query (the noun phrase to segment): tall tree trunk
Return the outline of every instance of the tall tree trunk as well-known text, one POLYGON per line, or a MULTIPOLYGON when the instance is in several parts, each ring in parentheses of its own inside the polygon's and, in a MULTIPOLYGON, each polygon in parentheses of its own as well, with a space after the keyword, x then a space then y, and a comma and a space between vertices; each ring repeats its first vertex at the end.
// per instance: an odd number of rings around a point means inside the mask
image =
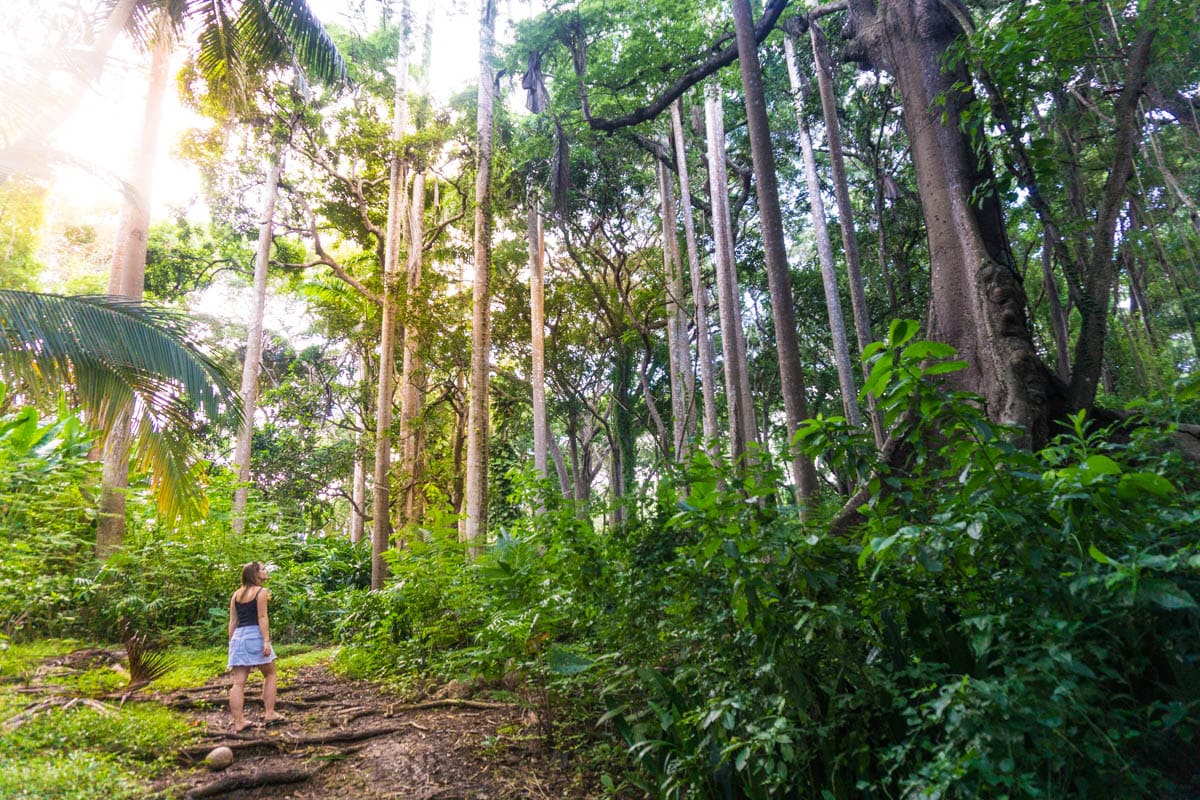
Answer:
MULTIPOLYGON (((833 82, 832 62, 824 35, 819 26, 814 21, 810 26, 810 35, 814 56, 814 62, 830 154, 831 174, 834 188, 852 303, 860 363, 865 381, 870 372, 867 364, 861 360, 861 354, 873 339, 852 205, 850 198, 833 82)), ((874 397, 868 397, 872 429, 878 448, 883 446, 883 433, 881 423, 874 409, 874 397)))
POLYGON ((493 59, 496 0, 481 0, 479 54, 480 76, 478 89, 477 132, 478 137, 475 196, 475 250, 468 436, 465 483, 465 514, 460 537, 477 553, 487 534, 487 484, 489 421, 488 397, 490 334, 490 275, 492 255, 492 196, 493 112, 496 80, 493 59))
POLYGON ((353 544, 361 541, 364 536, 367 516, 367 432, 365 427, 373 414, 372 400, 370 396, 371 364, 364 345, 358 349, 362 391, 361 401, 363 428, 356 433, 355 442, 354 471, 351 498, 350 540, 353 544))
POLYGON ((267 281, 273 235, 273 222, 279 182, 283 171, 285 155, 282 150, 276 154, 268 174, 262 208, 253 282, 254 302, 251 322, 248 330, 240 391, 244 415, 235 446, 234 461, 237 471, 237 482, 231 511, 233 532, 240 534, 244 531, 251 470, 252 440, 263 346, 263 321, 267 290, 267 281))
POLYGON ((1011 258, 1000 205, 994 192, 986 190, 991 165, 980 161, 959 124, 963 113, 972 99, 971 82, 961 63, 945 69, 946 52, 963 33, 948 6, 956 0, 851 0, 847 56, 886 69, 894 76, 900 94, 929 242, 931 285, 928 336, 955 346, 969 367, 954 376, 959 385, 984 395, 994 419, 1023 427, 1033 444, 1046 441, 1050 410, 1057 394, 1051 375, 1036 354, 1026 316, 1026 295, 1011 258))
POLYGON ((544 305, 544 243, 540 212, 540 203, 536 194, 531 193, 528 200, 528 217, 527 224, 530 279, 531 337, 531 391, 533 420, 534 466, 539 478, 544 480, 548 471, 549 431, 546 403, 545 382, 545 328, 544 305))
POLYGON ((668 349, 668 366, 671 397, 672 435, 670 456, 677 464, 685 461, 686 411, 690 403, 685 395, 686 382, 684 372, 690 368, 686 345, 686 331, 681 312, 684 293, 680 269, 674 188, 667 167, 660 161, 656 161, 661 204, 664 268, 666 275, 666 318, 668 349))
MULTIPOLYGON (((391 432, 393 411, 397 314, 396 287, 401 246, 407 213, 407 166, 398 155, 393 158, 389 173, 389 207, 385 237, 378 390, 376 402, 376 445, 374 465, 371 590, 382 589, 386 577, 386 563, 383 556, 389 547, 391 532, 391 432)), ((409 124, 408 88, 409 54, 408 2, 402 3, 397 61, 392 136, 397 142, 406 134, 409 124)))
MULTIPOLYGON (((138 300, 143 297, 150 204, 150 193, 158 142, 158 133, 168 80, 171 40, 166 25, 162 24, 153 48, 143 121, 137 148, 134 152, 130 184, 135 192, 124 201, 115 241, 108 288, 108 294, 138 300)), ((124 541, 129 450, 132 436, 127 425, 117 427, 110 435, 104 449, 96 540, 96 556, 103 560, 120 548, 124 541)), ((104 48, 109 47, 118 29, 106 30, 104 48)), ((114 13, 130 14, 126 3, 120 3, 114 13)))
POLYGON ((672 130, 680 187, 680 201, 683 220, 693 303, 702 398, 703 433, 705 445, 713 456, 718 434, 718 424, 715 398, 716 393, 713 352, 708 320, 707 291, 703 280, 694 223, 686 143, 681 117, 681 104, 677 101, 671 105, 672 130))
POLYGON ((1091 252, 1078 309, 1081 317, 1079 334, 1076 340, 1071 380, 1067 389, 1068 404, 1074 408, 1087 408, 1093 406, 1104 357, 1104 347, 1109 314, 1108 303, 1117 280, 1117 268, 1114 249, 1121 208, 1125 203, 1125 189, 1133 174, 1134 154, 1138 135, 1137 122, 1138 103, 1149 67, 1153 41, 1157 33, 1158 14, 1154 0, 1147 0, 1139 14, 1139 28, 1131 47, 1122 89, 1114 110, 1114 154, 1092 228, 1091 252))
POLYGON ((750 394, 742 326, 740 294, 733 255, 733 244, 728 202, 724 121, 722 101, 717 83, 708 84, 705 103, 709 169, 719 315, 722 334, 723 360, 730 441, 730 456, 735 463, 741 460, 755 441, 754 413, 750 394))
POLYGON ((800 73, 792 40, 789 36, 784 39, 785 58, 792 90, 810 203, 810 214, 817 246, 836 365, 844 410, 849 421, 856 427, 861 425, 862 419, 856 397, 853 369, 841 305, 832 248, 808 122, 803 113, 803 102, 810 94, 807 78, 800 73))
POLYGON ((564 498, 571 498, 573 491, 571 481, 564 458, 563 454, 554 435, 549 435, 547 440, 549 453, 554 464, 558 479, 561 493, 564 498))
POLYGON ((1052 233, 1044 227, 1042 252, 1043 288, 1047 301, 1055 350, 1057 376, 1065 383, 1070 377, 1069 334, 1067 315, 1062 303, 1054 270, 1052 233))
POLYGON ((425 175, 419 172, 413 177, 412 194, 408 207, 407 286, 400 397, 400 422, 399 431, 402 459, 400 472, 402 481, 401 507, 402 525, 412 525, 420 520, 422 496, 419 486, 422 436, 421 427, 418 422, 423 406, 423 366, 419 349, 420 332, 417 322, 421 315, 418 295, 422 282, 423 260, 423 225, 425 206, 425 175))
MULTIPOLYGON (((808 415, 803 372, 799 351, 789 269, 785 247, 775 165, 772 149, 753 22, 749 0, 732 0, 734 20, 756 186, 765 255, 789 445, 793 443, 798 426, 808 415)), ((794 471, 801 505, 807 505, 816 494, 816 474, 812 463, 792 445, 794 471)))
POLYGON ((362 540, 365 530, 366 474, 366 461, 364 449, 363 432, 359 431, 355 437, 355 448, 351 497, 349 536, 351 543, 357 543, 362 540))

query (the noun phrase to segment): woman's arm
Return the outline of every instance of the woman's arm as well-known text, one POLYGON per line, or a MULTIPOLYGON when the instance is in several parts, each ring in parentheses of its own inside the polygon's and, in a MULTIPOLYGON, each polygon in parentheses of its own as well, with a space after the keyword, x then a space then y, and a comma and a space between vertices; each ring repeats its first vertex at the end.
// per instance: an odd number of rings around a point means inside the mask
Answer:
POLYGON ((257 604, 259 629, 263 639, 263 657, 270 656, 271 650, 268 614, 268 603, 270 596, 269 591, 264 588, 259 592, 257 604))
POLYGON ((229 608, 230 618, 228 628, 228 638, 231 640, 236 629, 236 617, 235 602, 234 597, 237 595, 231 595, 229 608))

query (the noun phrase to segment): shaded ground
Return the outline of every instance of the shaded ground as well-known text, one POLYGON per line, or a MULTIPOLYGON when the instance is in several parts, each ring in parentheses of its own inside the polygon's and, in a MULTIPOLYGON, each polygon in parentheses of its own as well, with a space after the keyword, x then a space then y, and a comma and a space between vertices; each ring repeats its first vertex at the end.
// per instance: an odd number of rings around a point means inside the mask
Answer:
MULTIPOLYGON (((399 797, 413 800, 497 798, 586 798, 600 795, 596 785, 560 755, 541 746, 531 715, 517 705, 451 698, 407 705, 383 693, 376 684, 337 677, 323 665, 300 668, 279 695, 278 709, 289 717, 286 725, 249 729, 238 735, 231 733, 227 705, 229 675, 200 688, 159 695, 157 700, 190 715, 207 730, 201 744, 180 753, 180 770, 165 774, 155 785, 162 796, 313 800, 379 800, 399 797), (211 771, 202 764, 205 754, 221 744, 232 748, 235 758, 233 765, 222 771, 211 771)), ((247 719, 262 719, 259 682, 247 688, 247 719)))

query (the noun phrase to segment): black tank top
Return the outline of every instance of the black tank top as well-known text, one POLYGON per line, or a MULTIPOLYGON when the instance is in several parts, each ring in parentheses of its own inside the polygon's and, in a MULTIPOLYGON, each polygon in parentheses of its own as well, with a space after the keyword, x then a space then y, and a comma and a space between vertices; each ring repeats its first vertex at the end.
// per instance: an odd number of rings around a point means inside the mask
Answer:
POLYGON ((257 602, 257 596, 261 591, 261 587, 258 589, 249 601, 243 603, 235 600, 235 608, 238 622, 237 627, 258 626, 257 602))

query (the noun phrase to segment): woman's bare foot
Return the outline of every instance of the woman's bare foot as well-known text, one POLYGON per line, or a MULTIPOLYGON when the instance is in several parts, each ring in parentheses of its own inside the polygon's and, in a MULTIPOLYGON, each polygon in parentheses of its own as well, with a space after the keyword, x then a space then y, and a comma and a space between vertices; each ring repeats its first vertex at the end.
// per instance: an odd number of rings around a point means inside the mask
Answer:
POLYGON ((243 721, 240 725, 235 723, 233 726, 233 732, 236 734, 241 733, 250 728, 253 727, 253 723, 249 721, 243 721))
POLYGON ((276 713, 264 717, 264 726, 270 726, 282 724, 286 722, 287 718, 286 716, 276 713))

